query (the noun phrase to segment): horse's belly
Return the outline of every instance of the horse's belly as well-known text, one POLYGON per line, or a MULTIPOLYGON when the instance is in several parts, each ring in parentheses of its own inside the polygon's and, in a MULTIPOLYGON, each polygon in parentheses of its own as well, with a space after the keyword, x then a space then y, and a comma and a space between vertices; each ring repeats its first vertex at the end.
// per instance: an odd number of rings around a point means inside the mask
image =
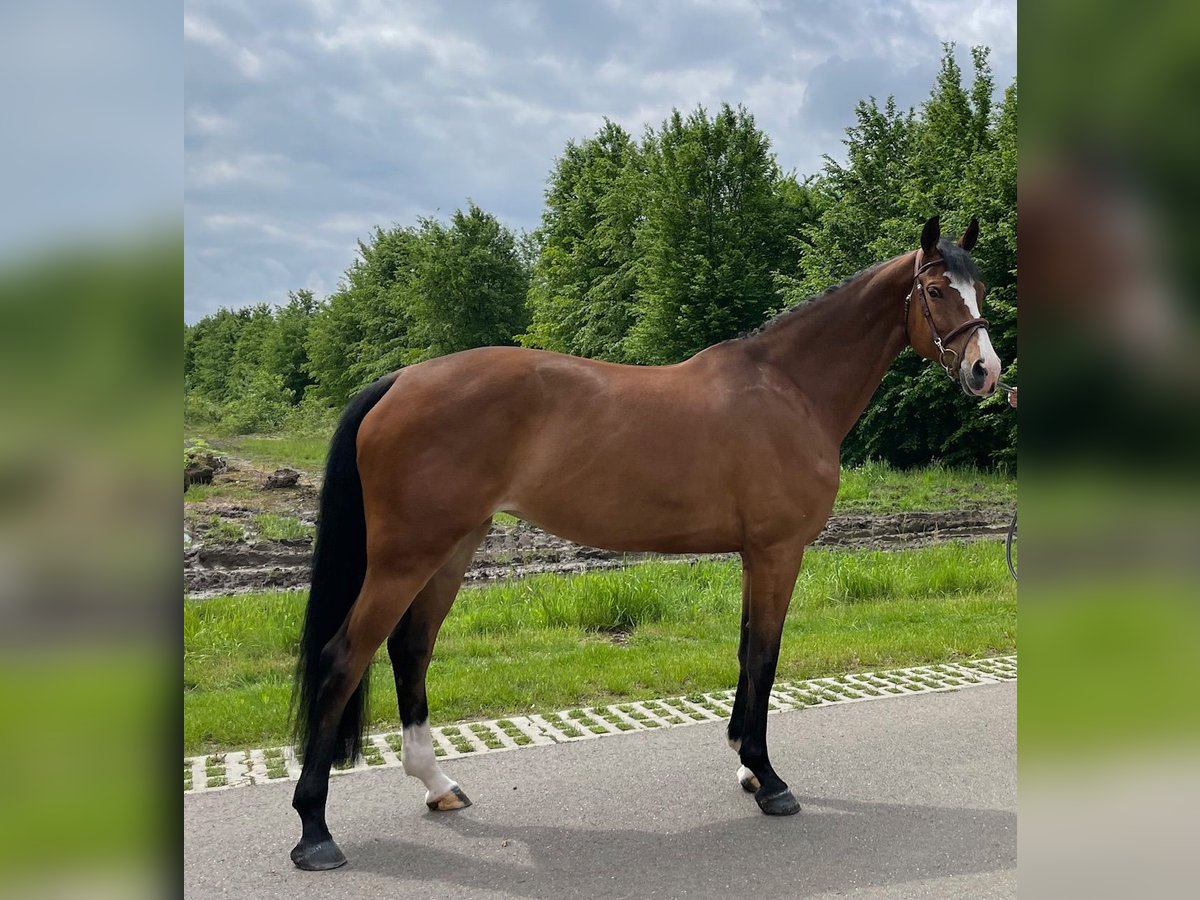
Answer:
POLYGON ((577 543, 617 551, 679 553, 730 552, 741 548, 740 529, 728 487, 708 486, 674 480, 665 470, 659 478, 649 481, 629 472, 625 478, 614 472, 596 473, 593 478, 584 473, 528 482, 500 507, 551 533, 577 543))
POLYGON ((569 509, 528 512, 512 503, 513 508, 505 510, 552 534, 581 545, 621 552, 706 553, 734 552, 741 549, 741 539, 732 530, 706 523, 663 522, 629 518, 613 520, 593 515, 572 516, 569 509))

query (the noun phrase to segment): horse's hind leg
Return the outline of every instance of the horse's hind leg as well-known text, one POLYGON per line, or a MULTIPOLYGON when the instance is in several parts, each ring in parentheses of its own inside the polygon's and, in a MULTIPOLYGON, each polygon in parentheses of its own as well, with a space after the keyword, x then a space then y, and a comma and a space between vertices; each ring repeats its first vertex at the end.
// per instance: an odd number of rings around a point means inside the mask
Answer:
POLYGON ((344 864, 345 858, 330 836, 325 816, 331 766, 337 750, 337 731, 347 703, 359 684, 377 649, 383 644, 431 576, 452 554, 457 542, 451 537, 442 545, 427 539, 423 545, 413 542, 407 552, 403 540, 394 538, 395 552, 387 552, 391 547, 371 548, 368 557, 383 561, 369 564, 364 583, 346 621, 324 649, 321 663, 324 674, 317 702, 318 713, 305 754, 304 764, 292 802, 302 821, 302 838, 290 854, 294 864, 303 869, 330 869, 344 864))
POLYGON ((430 809, 442 811, 464 808, 472 803, 455 782, 444 774, 437 762, 429 725, 425 678, 439 629, 456 597, 466 570, 475 552, 487 533, 491 523, 491 518, 462 540, 451 557, 430 579, 415 599, 387 642, 394 673, 399 711, 403 729, 402 762, 406 773, 421 780, 426 788, 425 802, 430 809))

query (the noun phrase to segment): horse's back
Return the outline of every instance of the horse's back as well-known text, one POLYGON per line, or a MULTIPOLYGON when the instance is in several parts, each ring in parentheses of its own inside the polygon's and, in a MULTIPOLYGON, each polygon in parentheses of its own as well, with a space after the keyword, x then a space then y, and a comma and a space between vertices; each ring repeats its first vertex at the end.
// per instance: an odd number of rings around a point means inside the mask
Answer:
POLYGON ((680 365, 656 367, 626 366, 530 349, 497 347, 464 351, 402 370, 388 394, 367 417, 359 434, 359 458, 368 505, 419 515, 465 510, 464 521, 500 510, 512 512, 577 542, 612 548, 693 551, 738 549, 746 504, 788 485, 791 467, 802 468, 809 449, 795 442, 791 407, 779 405, 735 349, 713 349, 680 365))

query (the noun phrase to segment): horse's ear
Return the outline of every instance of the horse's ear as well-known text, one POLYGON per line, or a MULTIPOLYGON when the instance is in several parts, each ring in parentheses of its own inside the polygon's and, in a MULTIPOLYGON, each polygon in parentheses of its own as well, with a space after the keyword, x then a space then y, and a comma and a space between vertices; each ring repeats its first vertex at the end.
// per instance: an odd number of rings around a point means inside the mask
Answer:
POLYGON ((979 233, 979 225, 977 217, 973 217, 959 242, 960 247, 965 251, 970 252, 976 244, 979 233))
POLYGON ((936 248, 940 235, 940 217, 935 215, 926 222, 922 232, 921 241, 921 245, 924 255, 929 258, 936 248))

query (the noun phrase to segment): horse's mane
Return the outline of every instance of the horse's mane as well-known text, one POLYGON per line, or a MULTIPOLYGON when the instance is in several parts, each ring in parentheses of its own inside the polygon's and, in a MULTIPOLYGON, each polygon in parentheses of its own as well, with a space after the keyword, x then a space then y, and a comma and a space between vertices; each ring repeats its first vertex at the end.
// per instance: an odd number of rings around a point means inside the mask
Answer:
MULTIPOLYGON (((778 313, 755 328, 739 335, 739 339, 751 337, 771 329, 785 321, 793 321, 827 305, 843 288, 863 277, 872 273, 891 260, 885 260, 854 273, 841 282, 827 288, 822 292, 800 301, 789 308, 778 313)), ((970 254, 950 239, 944 237, 939 240, 937 249, 950 274, 973 282, 981 278, 980 270, 970 254)))
POLYGON ((769 330, 785 321, 791 321, 811 313, 816 309, 822 308, 829 303, 833 296, 851 283, 881 267, 886 261, 872 265, 851 275, 839 283, 830 286, 820 293, 800 301, 787 309, 778 313, 755 328, 739 335, 739 339, 751 337, 769 330))

